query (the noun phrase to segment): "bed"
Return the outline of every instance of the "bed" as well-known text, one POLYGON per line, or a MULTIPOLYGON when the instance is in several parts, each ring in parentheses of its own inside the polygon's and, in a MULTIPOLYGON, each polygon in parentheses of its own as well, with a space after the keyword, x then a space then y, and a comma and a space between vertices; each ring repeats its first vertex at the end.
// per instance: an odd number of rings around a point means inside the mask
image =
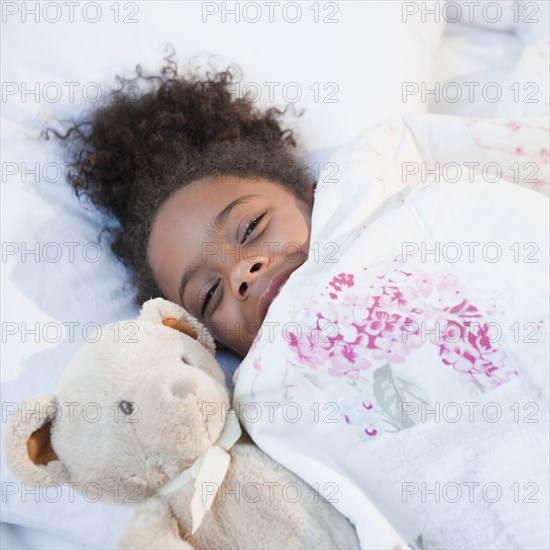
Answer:
MULTIPOLYGON (((127 273, 96 237, 104 218, 91 208, 84 209, 64 183, 64 153, 52 142, 38 139, 41 129, 92 105, 104 89, 114 88, 116 73, 128 76, 137 63, 154 72, 173 46, 180 64, 188 60, 195 65, 237 63, 243 68, 242 90, 253 93, 262 107, 293 102, 297 110, 306 109, 302 117, 289 120, 303 142, 306 161, 317 173, 326 166, 335 150, 367 128, 395 114, 414 116, 428 113, 495 118, 548 112, 548 82, 544 73, 525 72, 525 56, 543 55, 548 49, 548 2, 500 2, 488 12, 480 5, 471 15, 461 3, 388 2, 367 2, 281 3, 272 13, 264 3, 171 2, 104 4, 97 11, 78 5, 71 15, 63 5, 42 6, 35 13, 16 3, 3 3, 2 62, 2 271, 2 428, 12 406, 32 394, 52 390, 66 363, 96 326, 138 314, 132 291, 125 282, 127 273), (497 102, 492 95, 467 96, 467 90, 503 93, 497 102), (524 101, 535 96, 538 102, 524 101), (432 8, 439 17, 429 15, 432 8)), ((44 492, 22 487, 2 464, 2 548, 112 548, 130 510, 93 502, 69 490, 44 492)), ((238 358, 221 350, 217 353, 230 387, 238 358)))

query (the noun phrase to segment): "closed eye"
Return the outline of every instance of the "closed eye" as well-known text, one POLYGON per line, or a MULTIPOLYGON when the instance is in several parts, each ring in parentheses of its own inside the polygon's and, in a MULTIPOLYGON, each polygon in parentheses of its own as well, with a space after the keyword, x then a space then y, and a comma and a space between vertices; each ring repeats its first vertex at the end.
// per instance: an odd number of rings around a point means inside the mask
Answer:
POLYGON ((218 283, 210 288, 205 294, 203 298, 201 300, 202 305, 201 306, 201 314, 204 316, 206 308, 210 300, 211 299, 220 283, 220 281, 218 281, 218 283))
POLYGON ((247 226, 244 233, 243 238, 241 241, 241 245, 245 244, 246 239, 253 231, 258 224, 268 211, 264 212, 260 215, 250 221, 247 226))

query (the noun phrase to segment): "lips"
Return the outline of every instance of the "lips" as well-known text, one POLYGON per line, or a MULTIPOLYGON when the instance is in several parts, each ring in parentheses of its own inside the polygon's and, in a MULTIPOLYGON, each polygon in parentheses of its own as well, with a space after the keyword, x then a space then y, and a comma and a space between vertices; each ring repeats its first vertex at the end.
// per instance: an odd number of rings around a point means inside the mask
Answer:
POLYGON ((260 298, 260 318, 262 322, 265 318, 268 310, 273 300, 278 294, 283 285, 296 268, 294 266, 293 268, 286 270, 274 277, 260 298))

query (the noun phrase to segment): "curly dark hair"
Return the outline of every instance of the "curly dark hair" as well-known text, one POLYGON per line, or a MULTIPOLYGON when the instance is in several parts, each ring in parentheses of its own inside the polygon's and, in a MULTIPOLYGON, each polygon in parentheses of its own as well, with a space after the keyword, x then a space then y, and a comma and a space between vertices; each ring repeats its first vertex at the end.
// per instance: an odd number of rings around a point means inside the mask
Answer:
POLYGON ((297 198, 304 198, 311 177, 306 166, 298 160, 297 144, 290 129, 282 129, 280 121, 288 109, 280 110, 274 107, 261 111, 249 97, 237 97, 233 90, 240 74, 238 67, 230 66, 219 72, 210 69, 203 78, 194 70, 180 76, 171 54, 166 58, 159 74, 145 76, 140 65, 136 66, 134 79, 117 77, 118 90, 110 90, 105 99, 90 111, 83 113, 78 121, 72 120, 64 133, 48 127, 44 135, 47 139, 51 133, 62 140, 70 158, 67 179, 78 197, 87 196, 100 211, 116 218, 119 223, 117 228, 103 227, 112 236, 110 246, 115 255, 131 272, 131 284, 137 290, 136 301, 139 305, 149 298, 163 296, 147 260, 147 248, 151 230, 160 206, 181 187, 208 176, 230 175, 253 179, 263 178, 287 187, 297 198))

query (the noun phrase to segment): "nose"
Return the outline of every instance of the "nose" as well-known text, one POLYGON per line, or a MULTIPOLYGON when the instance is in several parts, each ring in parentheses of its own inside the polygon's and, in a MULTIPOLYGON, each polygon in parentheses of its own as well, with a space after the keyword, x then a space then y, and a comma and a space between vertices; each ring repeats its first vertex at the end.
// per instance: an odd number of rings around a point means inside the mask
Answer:
POLYGON ((170 390, 173 396, 180 399, 184 398, 189 394, 195 392, 197 388, 197 384, 195 380, 183 378, 172 382, 170 386, 170 390))
POLYGON ((234 264, 230 277, 231 286, 234 293, 239 299, 243 299, 248 295, 251 285, 253 285, 255 280, 262 276, 268 264, 268 258, 261 256, 263 257, 256 257, 252 259, 244 258, 234 264))

